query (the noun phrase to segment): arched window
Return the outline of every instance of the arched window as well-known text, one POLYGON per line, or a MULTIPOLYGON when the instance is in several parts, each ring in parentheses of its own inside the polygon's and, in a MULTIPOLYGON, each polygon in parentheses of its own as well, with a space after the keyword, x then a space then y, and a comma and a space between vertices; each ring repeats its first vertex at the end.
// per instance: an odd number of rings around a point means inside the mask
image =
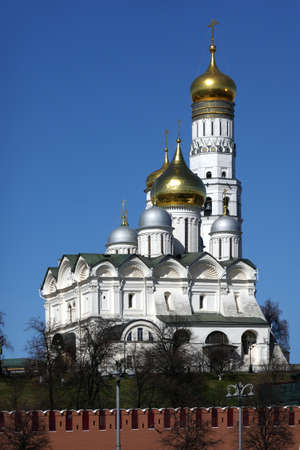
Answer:
POLYGON ((211 197, 207 197, 205 202, 204 209, 204 216, 210 216, 212 213, 212 201, 211 197))
POLYGON ((150 258, 151 254, 151 237, 149 234, 148 239, 148 255, 150 258))
POLYGON ((166 306, 167 310, 169 311, 171 309, 170 306, 170 296, 171 296, 170 292, 165 292, 164 295, 166 306))
POLYGON ((208 171, 206 174, 206 178, 209 179, 213 178, 212 177, 212 175, 211 171, 208 171))
POLYGON ((188 220, 189 219, 185 218, 185 250, 187 254, 188 250, 189 245, 188 247, 189 240, 188 231, 188 220))
POLYGON ((206 339, 205 343, 208 344, 212 344, 217 345, 228 344, 228 339, 226 335, 223 332, 217 331, 210 333, 206 339))
POLYGON ((223 199, 223 203, 224 211, 226 211, 226 215, 230 215, 229 210, 229 197, 224 197, 223 199))
POLYGON ((242 342, 243 352, 246 356, 249 352, 249 350, 256 342, 256 335, 253 331, 247 330, 242 336, 242 342))
POLYGON ((222 178, 226 178, 226 171, 222 171, 222 175, 221 173, 222 178))

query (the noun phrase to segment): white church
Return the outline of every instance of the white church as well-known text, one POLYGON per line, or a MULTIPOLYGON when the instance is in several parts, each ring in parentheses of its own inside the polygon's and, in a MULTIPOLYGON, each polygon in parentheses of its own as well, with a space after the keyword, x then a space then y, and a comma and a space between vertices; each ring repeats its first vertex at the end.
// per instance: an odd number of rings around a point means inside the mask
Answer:
POLYGON ((189 168, 184 160, 179 136, 173 160, 169 163, 167 143, 162 167, 149 175, 146 181, 146 208, 141 213, 136 231, 129 226, 124 208, 121 225, 110 233, 107 240, 105 253, 66 255, 61 256, 58 267, 48 267, 41 289, 41 294, 45 302, 46 323, 51 323, 63 339, 78 336, 79 324, 99 317, 115 321, 117 340, 123 344, 129 358, 131 344, 151 345, 157 329, 166 326, 179 326, 189 329, 191 333, 190 347, 202 353, 215 346, 227 346, 233 349, 240 358, 240 370, 258 370, 276 358, 286 364, 286 360, 279 345, 273 343, 271 330, 255 298, 257 269, 254 264, 242 255, 241 183, 236 177, 235 169, 236 147, 234 139, 234 104, 236 89, 234 81, 218 69, 215 60, 216 47, 212 36, 209 67, 205 72, 194 80, 191 86, 192 108, 192 140, 190 151, 189 168))

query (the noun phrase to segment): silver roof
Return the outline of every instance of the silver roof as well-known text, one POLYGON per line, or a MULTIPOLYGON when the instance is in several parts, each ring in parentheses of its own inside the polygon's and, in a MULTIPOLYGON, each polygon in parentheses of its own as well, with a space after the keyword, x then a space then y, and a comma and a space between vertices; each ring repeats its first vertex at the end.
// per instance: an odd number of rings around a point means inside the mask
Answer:
POLYGON ((152 227, 171 227, 172 223, 172 221, 171 217, 167 211, 163 209, 156 206, 152 206, 152 207, 142 212, 139 219, 139 229, 147 228, 152 227))
POLYGON ((212 225, 211 229, 211 233, 222 232, 226 232, 239 233, 240 231, 240 225, 238 221, 234 218, 230 216, 226 215, 219 217, 212 225))
POLYGON ((128 226, 119 226, 119 227, 112 231, 109 236, 107 242, 107 246, 114 244, 131 244, 137 246, 137 232, 128 226))

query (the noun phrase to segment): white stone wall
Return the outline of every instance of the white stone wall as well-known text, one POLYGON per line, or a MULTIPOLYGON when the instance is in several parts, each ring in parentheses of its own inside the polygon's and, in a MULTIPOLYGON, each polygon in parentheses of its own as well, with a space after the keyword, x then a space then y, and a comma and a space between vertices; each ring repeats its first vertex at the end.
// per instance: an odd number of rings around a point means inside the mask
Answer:
POLYGON ((175 254, 178 254, 186 252, 196 252, 201 251, 201 243, 200 238, 201 228, 200 230, 201 222, 201 217, 200 208, 185 206, 187 207, 173 207, 167 208, 168 213, 172 216, 172 222, 174 241, 174 250, 175 254), (188 235, 188 249, 185 248, 186 238, 186 221, 187 219, 188 235))
POLYGON ((241 236, 233 233, 214 233, 210 238, 209 249, 210 253, 217 259, 221 261, 225 261, 234 258, 238 258, 241 256, 240 253, 241 244, 240 246, 241 236))
POLYGON ((143 229, 138 231, 138 254, 148 257, 157 257, 163 254, 172 254, 172 230, 168 230, 160 228, 150 228, 148 229, 143 229))

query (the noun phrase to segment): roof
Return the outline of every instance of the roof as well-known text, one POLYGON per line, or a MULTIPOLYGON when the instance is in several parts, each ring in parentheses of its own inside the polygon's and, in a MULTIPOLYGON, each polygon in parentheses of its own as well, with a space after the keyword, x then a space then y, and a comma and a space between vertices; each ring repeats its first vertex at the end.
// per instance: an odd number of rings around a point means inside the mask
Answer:
MULTIPOLYGON (((66 257, 70 261, 71 269, 74 272, 77 262, 80 257, 84 258, 88 265, 92 267, 102 262, 109 261, 117 268, 125 262, 135 258, 139 259, 150 268, 154 268, 164 260, 172 259, 176 260, 185 267, 189 267, 191 265, 197 260, 207 254, 215 259, 213 256, 206 252, 195 252, 175 256, 173 255, 162 255, 158 257, 151 258, 135 254, 110 254, 80 253, 75 255, 65 254, 61 257, 60 262, 66 257)), ((228 267, 241 261, 255 269, 257 268, 249 259, 241 258, 236 258, 226 261, 215 261, 224 267, 228 267)), ((43 286, 49 270, 57 280, 59 267, 49 267, 43 280, 41 288, 43 286)))
POLYGON ((170 324, 175 324, 179 321, 186 324, 191 326, 196 325, 203 323, 216 323, 221 324, 232 325, 236 324, 241 325, 245 324, 246 325, 252 324, 259 325, 268 325, 267 321, 261 318, 257 317, 250 317, 244 316, 240 317, 236 316, 224 316, 218 313, 198 313, 190 315, 157 315, 158 319, 165 323, 170 324))

